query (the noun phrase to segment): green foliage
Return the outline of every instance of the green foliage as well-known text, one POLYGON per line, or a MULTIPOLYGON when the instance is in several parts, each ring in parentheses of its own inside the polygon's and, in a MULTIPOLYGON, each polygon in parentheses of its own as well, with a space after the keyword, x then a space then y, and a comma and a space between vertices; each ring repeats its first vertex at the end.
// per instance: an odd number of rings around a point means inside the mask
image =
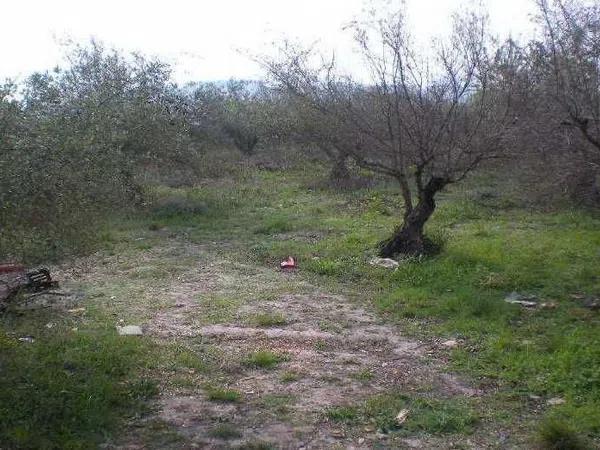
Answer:
POLYGON ((287 322, 287 320, 283 314, 279 313, 262 313, 254 316, 250 318, 250 322, 257 326, 264 327, 269 327, 285 325, 287 322))
POLYGON ((350 406, 340 406, 336 407, 331 407, 326 410, 326 414, 327 418, 333 421, 338 422, 351 422, 357 419, 359 414, 358 408, 350 406))
POLYGON ((238 427, 230 423, 225 422, 219 424, 213 428, 209 431, 209 435, 212 437, 224 440, 227 440, 239 438, 243 435, 239 430, 238 427))
POLYGON ((277 366, 281 362, 286 360, 285 356, 280 354, 265 350, 260 350, 255 352, 254 352, 247 357, 244 362, 248 366, 256 368, 271 369, 277 366))
POLYGON ((21 87, 19 96, 15 96, 16 87, 0 89, 0 213, 0 258, 9 257, 29 261, 38 261, 88 250, 95 243, 98 227, 107 212, 126 211, 142 202, 144 192, 137 175, 141 166, 168 162, 172 165, 187 158, 188 152, 186 120, 176 107, 183 100, 169 80, 169 68, 163 63, 138 56, 128 57, 92 42, 88 47, 73 46, 68 54, 69 66, 31 75, 21 87))
POLYGON ((0 442, 11 448, 89 448, 100 444, 107 434, 114 432, 124 417, 142 413, 145 409, 145 401, 157 394, 156 382, 146 378, 140 378, 138 371, 149 351, 144 340, 124 339, 113 333, 94 332, 49 336, 32 344, 4 347, 0 353, 0 365, 2 369, 0 380, 0 442))
POLYGON ((413 398, 397 393, 392 392, 375 396, 358 405, 349 405, 327 408, 326 415, 329 420, 351 424, 368 422, 376 425, 379 430, 386 432, 401 431, 405 433, 424 432, 432 434, 444 434, 471 433, 478 418, 466 402, 455 400, 445 400, 421 398, 413 398), (405 422, 400 425, 396 419, 399 412, 405 409, 409 411, 405 422))
POLYGON ((545 450, 585 450, 591 448, 591 444, 583 438, 568 423, 556 418, 549 418, 542 422, 538 430, 538 435, 540 447, 545 450))
POLYGON ((223 402, 239 402, 241 399, 241 395, 238 391, 216 387, 211 385, 206 385, 205 389, 208 399, 212 401, 223 402))

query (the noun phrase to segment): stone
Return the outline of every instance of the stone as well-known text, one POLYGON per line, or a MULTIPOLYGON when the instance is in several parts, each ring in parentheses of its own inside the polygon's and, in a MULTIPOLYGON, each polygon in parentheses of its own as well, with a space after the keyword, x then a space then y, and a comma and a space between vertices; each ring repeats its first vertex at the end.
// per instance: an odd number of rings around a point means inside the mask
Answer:
POLYGON ((455 340, 448 340, 444 342, 441 345, 448 348, 454 348, 458 347, 458 342, 455 340))
POLYGON ((140 326, 134 325, 127 325, 127 326, 120 327, 122 326, 117 326, 116 328, 119 335, 126 336, 132 335, 134 336, 143 335, 143 332, 140 326))
POLYGON ((600 299, 599 299, 595 297, 585 297, 581 302, 582 306, 588 309, 596 311, 596 310, 600 310, 600 299))
POLYGON ((547 404, 551 406, 556 406, 561 405, 566 403, 566 400, 562 398, 556 397, 554 398, 552 398, 547 401, 547 404))
POLYGON ((520 305, 526 307, 537 307, 537 297, 533 295, 524 295, 516 292, 512 292, 507 296, 505 297, 504 301, 508 303, 520 305))
POLYGON ((399 262, 395 260, 388 258, 372 258, 369 263, 370 265, 384 268, 389 269, 395 269, 399 267, 399 262))
POLYGON ((402 409, 397 415, 395 418, 395 420, 398 425, 402 425, 406 420, 410 412, 408 409, 402 409))

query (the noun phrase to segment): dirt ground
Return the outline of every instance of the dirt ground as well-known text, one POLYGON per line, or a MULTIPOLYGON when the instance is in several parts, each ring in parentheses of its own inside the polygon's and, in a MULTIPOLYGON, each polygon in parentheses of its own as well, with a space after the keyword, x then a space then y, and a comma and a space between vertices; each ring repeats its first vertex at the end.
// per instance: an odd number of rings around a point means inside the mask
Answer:
POLYGON ((231 260, 219 245, 197 245, 170 237, 149 249, 129 255, 105 256, 101 262, 83 260, 60 271, 58 275, 93 292, 107 291, 110 285, 120 286, 120 290, 101 294, 114 307, 115 325, 136 322, 159 348, 180 346, 210 357, 215 370, 193 369, 169 371, 161 375, 160 394, 149 416, 139 418, 130 423, 120 441, 108 447, 125 449, 148 448, 268 448, 293 449, 354 448, 489 448, 488 432, 467 436, 436 437, 432 436, 400 437, 384 433, 369 422, 353 427, 330 420, 326 413, 328 408, 356 404, 374 395, 393 391, 443 398, 481 397, 485 394, 448 371, 446 360, 450 348, 440 341, 422 342, 407 338, 399 327, 387 322, 355 294, 352 298, 314 286, 303 274, 301 263, 298 271, 282 272, 276 267, 258 267, 231 260), (258 350, 268 350, 280 356, 282 360, 272 368, 255 367, 246 363, 249 355, 258 350), (206 384, 238 392, 241 398, 233 403, 209 400, 206 384), (257 324, 255 318, 260 315, 276 316, 284 319, 271 326, 257 324), (175 436, 172 441, 154 438, 158 422, 161 433, 175 436))

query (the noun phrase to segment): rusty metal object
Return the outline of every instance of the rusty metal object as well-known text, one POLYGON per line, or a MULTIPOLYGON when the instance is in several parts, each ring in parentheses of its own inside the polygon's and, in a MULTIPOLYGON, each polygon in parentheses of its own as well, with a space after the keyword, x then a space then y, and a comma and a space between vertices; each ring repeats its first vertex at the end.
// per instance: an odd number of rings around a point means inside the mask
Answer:
POLYGON ((11 301, 21 293, 40 293, 52 289, 58 288, 58 282, 52 279, 49 269, 43 268, 27 271, 24 265, 8 263, 6 264, 0 264, 0 310, 5 309, 11 301))

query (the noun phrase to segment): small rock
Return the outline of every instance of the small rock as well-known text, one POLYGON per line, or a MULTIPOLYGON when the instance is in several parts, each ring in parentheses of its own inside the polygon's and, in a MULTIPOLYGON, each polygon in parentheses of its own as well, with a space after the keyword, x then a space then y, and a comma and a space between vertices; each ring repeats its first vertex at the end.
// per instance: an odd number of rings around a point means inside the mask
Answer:
POLYGON ((365 442, 365 439, 363 438, 359 438, 358 440, 358 444, 361 445, 365 442))
POLYGON ((388 258, 372 258, 369 263, 370 265, 389 269, 395 269, 399 267, 399 265, 398 261, 388 258))
POLYGON ((526 295, 520 294, 516 292, 512 292, 507 296, 505 297, 504 301, 508 303, 520 305, 526 307, 537 307, 537 297, 533 295, 526 295))
POLYGON ((52 323, 48 323, 44 326, 46 326, 46 328, 50 329, 54 327, 54 324, 52 323))
POLYGON ((395 418, 395 420, 398 425, 402 425, 406 420, 410 412, 408 409, 402 409, 395 418))
POLYGON ((541 399, 541 397, 537 395, 531 394, 530 393, 529 398, 530 400, 534 400, 536 401, 541 399))
POLYGON ((335 437, 340 438, 344 437, 345 435, 343 430, 335 429, 336 430, 332 430, 331 435, 335 437))
POLYGON ((30 343, 34 343, 35 341, 35 339, 31 336, 25 336, 18 339, 21 342, 30 343))
POLYGON ((116 328, 118 332, 119 335, 142 335, 143 333, 141 327, 136 325, 128 325, 123 327, 117 326, 116 328))
POLYGON ((595 297, 585 297, 581 302, 582 306, 588 309, 593 310, 600 310, 600 299, 599 299, 595 297))
POLYGON ((558 306, 559 305, 555 302, 549 301, 551 302, 545 302, 540 304, 540 307, 543 309, 556 309, 558 306))
POLYGON ((547 404, 553 406, 561 405, 566 403, 566 400, 562 398, 556 397, 554 398, 552 398, 547 401, 547 404))
POLYGON ((74 314, 81 313, 86 311, 86 308, 82 308, 69 309, 68 312, 74 314))
POLYGON ((441 345, 448 348, 454 348, 458 347, 458 342, 455 340, 448 340, 444 342, 441 345))

